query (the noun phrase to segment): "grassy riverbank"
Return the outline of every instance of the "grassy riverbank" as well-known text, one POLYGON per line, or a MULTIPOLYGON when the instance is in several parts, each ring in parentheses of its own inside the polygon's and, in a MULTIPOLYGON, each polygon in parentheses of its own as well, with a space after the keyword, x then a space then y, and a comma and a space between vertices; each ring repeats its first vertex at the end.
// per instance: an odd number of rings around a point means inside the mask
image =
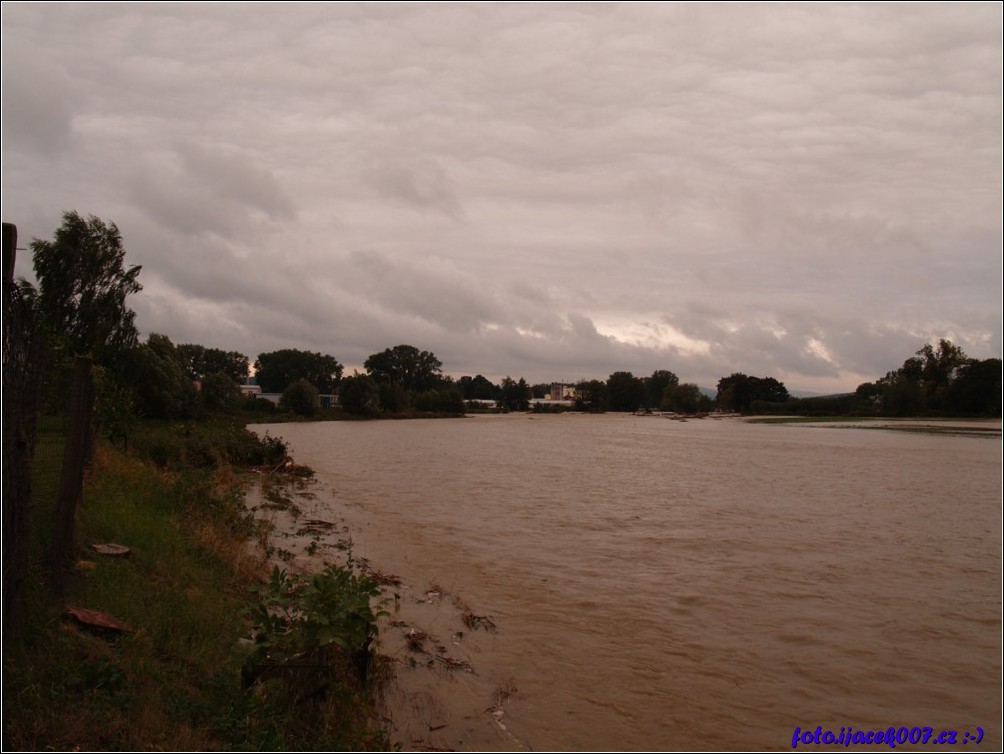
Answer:
POLYGON ((36 506, 25 627, 17 641, 7 647, 4 671, 4 748, 28 750, 95 750, 362 749, 387 747, 382 733, 372 728, 368 688, 350 674, 332 674, 322 695, 305 701, 282 675, 245 687, 241 675, 249 651, 241 639, 249 635, 260 599, 252 589, 268 577, 261 548, 248 545, 264 535, 244 509, 242 480, 234 466, 262 463, 285 450, 278 441, 261 444, 239 424, 150 425, 136 433, 130 454, 99 442, 77 517, 77 561, 63 598, 51 595, 43 579, 44 523, 51 517, 42 500, 36 506), (100 611, 126 624, 127 631, 93 630, 66 616, 68 606, 100 611), (129 557, 103 557, 90 550, 91 543, 118 543, 131 548, 129 557))

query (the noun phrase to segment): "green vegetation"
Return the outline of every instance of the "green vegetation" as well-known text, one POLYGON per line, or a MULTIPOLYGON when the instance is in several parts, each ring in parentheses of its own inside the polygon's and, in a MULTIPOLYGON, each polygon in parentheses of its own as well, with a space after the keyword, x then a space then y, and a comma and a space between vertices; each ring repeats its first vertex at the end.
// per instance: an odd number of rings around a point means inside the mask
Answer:
POLYGON ((135 313, 125 305, 126 297, 143 289, 138 282, 139 265, 126 269, 124 265, 125 252, 119 231, 114 223, 105 223, 93 215, 85 219, 73 211, 64 213, 63 222, 52 241, 34 240, 31 244, 34 271, 39 282, 38 307, 44 326, 56 343, 68 353, 90 353, 99 365, 113 364, 119 355, 136 344, 135 313))
POLYGON ((330 682, 332 659, 328 656, 332 647, 336 647, 351 658, 360 677, 365 680, 370 659, 370 646, 377 633, 376 619, 386 611, 374 612, 371 602, 380 595, 379 585, 373 579, 336 566, 329 566, 321 572, 306 577, 274 567, 268 584, 256 588, 261 597, 256 613, 257 622, 253 630, 255 651, 245 664, 245 679, 256 678, 269 670, 288 668, 294 661, 298 667, 308 666, 315 675, 319 671, 324 674, 323 682, 330 682))
POLYGON ((631 372, 618 371, 610 375, 606 384, 610 411, 634 412, 647 403, 648 395, 644 379, 635 377, 631 372))
POLYGON ((280 401, 280 407, 306 417, 315 415, 321 408, 320 394, 317 388, 306 379, 299 379, 289 384, 282 393, 280 401))
MULTIPOLYGON (((296 677, 276 661, 272 671, 249 685, 247 671, 256 656, 248 638, 268 603, 256 591, 266 578, 263 551, 248 544, 265 533, 244 508, 241 480, 231 465, 271 464, 285 458, 285 445, 275 437, 261 441, 238 424, 218 421, 202 423, 144 423, 135 429, 131 454, 99 443, 78 514, 77 563, 64 600, 55 600, 44 584, 42 562, 50 502, 41 494, 35 517, 24 631, 7 648, 4 669, 4 747, 29 750, 386 749, 386 736, 371 725, 370 689, 354 669, 366 654, 377 618, 369 606, 373 586, 347 569, 331 568, 309 581, 310 588, 286 595, 300 606, 300 622, 309 628, 296 642, 301 651, 323 652, 325 661, 315 669, 325 681, 308 700, 296 677), (127 624, 126 632, 89 628, 65 616, 66 605, 99 611, 127 624), (129 546, 129 558, 101 557, 89 545, 109 541, 129 546)), ((39 438, 39 463, 58 466, 58 453, 45 452, 59 437, 44 426, 39 438)), ((38 469, 40 480, 54 469, 38 469)), ((272 630, 272 646, 283 643, 272 630)))
POLYGON ((235 351, 228 352, 215 348, 209 348, 196 344, 179 344, 177 348, 178 354, 187 368, 187 373, 191 379, 202 379, 213 374, 222 374, 228 377, 233 382, 238 384, 248 376, 249 366, 249 360, 247 356, 235 351))
POLYGON ((978 360, 967 357, 963 350, 943 338, 936 348, 927 344, 904 362, 903 366, 873 383, 864 383, 857 388, 856 396, 874 406, 875 410, 885 415, 898 416, 925 415, 976 415, 1001 416, 1001 359, 978 360))
POLYGON ((718 384, 717 401, 718 408, 726 411, 747 412, 751 411, 754 404, 759 403, 785 404, 789 399, 789 394, 783 383, 771 377, 762 378, 749 376, 741 373, 735 373, 727 377, 720 379, 718 384))
POLYGON ((343 368, 333 356, 293 349, 282 349, 274 352, 260 354, 254 365, 258 383, 265 392, 280 393, 293 383, 299 380, 310 382, 320 394, 331 394, 335 392, 342 375, 343 368))
POLYGON ((522 376, 518 381, 508 376, 503 379, 496 401, 499 407, 504 411, 523 411, 529 409, 529 402, 532 394, 530 387, 522 376))

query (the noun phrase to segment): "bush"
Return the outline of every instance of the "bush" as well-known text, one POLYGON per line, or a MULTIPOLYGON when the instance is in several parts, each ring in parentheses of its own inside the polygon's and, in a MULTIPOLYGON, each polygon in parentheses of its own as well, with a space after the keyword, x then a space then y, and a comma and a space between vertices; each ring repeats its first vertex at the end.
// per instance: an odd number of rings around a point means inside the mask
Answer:
POLYGON ((274 438, 268 435, 262 438, 233 421, 219 421, 188 423, 160 423, 148 422, 141 425, 134 432, 132 445, 138 454, 154 462, 158 467, 178 470, 184 468, 210 468, 222 463, 244 466, 274 465, 282 461, 287 455, 287 445, 279 438, 274 438))
POLYGON ((243 395, 238 385, 229 377, 222 373, 215 373, 206 376, 202 381, 201 393, 203 404, 207 410, 228 413, 234 412, 240 408, 243 400, 243 395))
POLYGON ((380 413, 380 391, 375 381, 367 375, 353 375, 342 380, 339 387, 339 404, 349 414, 360 416, 374 416, 380 413))
POLYGON ((464 404, 462 396, 458 388, 450 386, 442 389, 425 391, 414 394, 413 399, 413 406, 415 410, 420 412, 462 414, 464 410, 464 404))
POLYGON ((321 406, 319 391, 316 387, 305 379, 301 379, 292 383, 284 390, 280 399, 280 407, 304 416, 312 416, 318 412, 321 406))
POLYGON ((371 644, 378 632, 377 617, 389 614, 382 610, 375 613, 370 601, 380 595, 378 584, 371 578, 348 569, 330 564, 326 569, 311 576, 289 575, 275 567, 268 584, 254 589, 261 595, 256 614, 257 623, 253 632, 254 651, 244 667, 245 683, 253 682, 270 668, 279 668, 295 662, 298 668, 309 667, 322 672, 332 665, 327 651, 333 646, 348 654, 356 664, 360 674, 364 679, 371 652, 371 644))

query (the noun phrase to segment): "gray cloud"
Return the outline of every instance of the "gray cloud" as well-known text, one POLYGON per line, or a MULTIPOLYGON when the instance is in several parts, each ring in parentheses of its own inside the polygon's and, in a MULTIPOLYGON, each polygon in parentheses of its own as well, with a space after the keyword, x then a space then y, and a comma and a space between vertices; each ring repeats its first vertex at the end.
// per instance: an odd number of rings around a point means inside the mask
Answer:
POLYGON ((27 150, 39 158, 55 157, 69 148, 74 129, 73 105, 77 98, 71 77, 57 64, 35 54, 25 39, 5 39, 3 57, 2 99, 3 103, 3 144, 27 150))
POLYGON ((777 376, 795 389, 848 390, 899 365, 926 341, 948 336, 976 357, 1001 356, 1001 10, 993 4, 822 5, 593 4, 253 4, 3 4, 3 187, 5 220, 18 224, 22 238, 49 237, 67 208, 118 222, 132 262, 143 264, 144 291, 134 301, 141 329, 250 354, 286 346, 329 352, 352 367, 384 347, 403 342, 434 350, 450 372, 565 380, 666 368, 706 385, 734 371, 777 376))

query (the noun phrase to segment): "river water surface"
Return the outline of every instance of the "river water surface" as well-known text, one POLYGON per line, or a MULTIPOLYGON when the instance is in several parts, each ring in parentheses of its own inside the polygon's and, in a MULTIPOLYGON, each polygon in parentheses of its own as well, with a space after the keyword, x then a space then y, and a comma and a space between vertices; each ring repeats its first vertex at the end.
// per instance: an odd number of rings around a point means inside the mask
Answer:
POLYGON ((259 425, 255 429, 285 438, 296 461, 317 470, 313 515, 345 521, 355 555, 404 580, 383 647, 398 665, 398 697, 391 702, 396 743, 407 749, 665 750, 791 749, 793 730, 923 728, 985 734, 979 750, 1001 746, 1001 439, 815 426, 750 424, 737 420, 672 421, 664 417, 510 414, 459 419, 259 425), (432 637, 420 652, 403 650, 402 636, 419 628, 432 637), (495 632, 458 622, 463 611, 491 617, 495 632))

